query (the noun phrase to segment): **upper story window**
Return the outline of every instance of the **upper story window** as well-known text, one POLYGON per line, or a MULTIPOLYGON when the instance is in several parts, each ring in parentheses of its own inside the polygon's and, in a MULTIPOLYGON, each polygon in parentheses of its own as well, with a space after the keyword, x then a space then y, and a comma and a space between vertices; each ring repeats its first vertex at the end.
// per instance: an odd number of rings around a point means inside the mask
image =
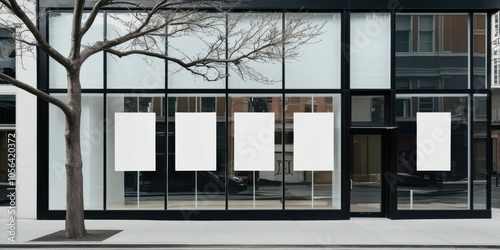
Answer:
MULTIPOLYGON (((8 29, 4 28, 0 28, 0 71, 14 78, 15 78, 15 44, 14 40, 12 36, 12 31, 8 29)), ((0 84, 5 84, 6 82, 0 79, 0 84)))
POLYGON ((428 15, 421 15, 423 16, 419 16, 419 35, 418 33, 419 39, 418 37, 419 52, 433 52, 434 50, 433 46, 434 26, 434 16, 428 15))
POLYGON ((396 16, 396 32, 395 30, 396 41, 395 48, 396 52, 410 52, 411 44, 411 30, 412 16, 408 15, 398 15, 400 16, 396 16))

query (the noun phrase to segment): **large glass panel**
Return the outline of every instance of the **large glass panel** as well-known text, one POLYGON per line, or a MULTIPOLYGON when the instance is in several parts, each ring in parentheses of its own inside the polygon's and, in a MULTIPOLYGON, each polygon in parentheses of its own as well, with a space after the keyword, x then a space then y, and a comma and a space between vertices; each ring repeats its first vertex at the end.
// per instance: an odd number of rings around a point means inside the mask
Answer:
POLYGON ((352 125, 357 126, 379 126, 384 125, 384 115, 385 111, 384 104, 384 96, 353 96, 351 104, 351 115, 352 125))
MULTIPOLYGON (((282 29, 282 20, 281 13, 246 13, 244 14, 229 14, 228 21, 228 53, 229 57, 234 58, 245 54, 252 51, 259 40, 262 42, 262 36, 266 36, 266 32, 273 29, 282 29), (251 36, 248 34, 256 34, 251 36)), ((256 60, 245 63, 243 66, 238 67, 234 63, 229 64, 228 79, 229 88, 236 89, 278 89, 282 88, 282 64, 279 62, 274 62, 266 60, 256 60)), ((271 48, 278 50, 282 48, 271 48)))
MULTIPOLYGON (((168 98, 168 164, 168 182, 167 209, 173 210, 194 209, 225 209, 225 183, 227 178, 227 184, 233 193, 237 193, 246 191, 246 186, 242 179, 232 175, 226 178, 225 155, 226 157, 225 116, 226 98, 222 95, 201 95, 169 95, 168 98), (212 145, 216 148, 216 171, 180 171, 184 166, 176 166, 176 133, 175 129, 176 115, 178 112, 187 113, 194 113, 207 112, 216 114, 216 145, 212 145)), ((196 153, 203 153, 201 152, 193 152, 193 157, 196 157, 196 153)), ((195 134, 196 130, 191 133, 195 134)))
POLYGON ((476 94, 474 95, 473 126, 474 165, 473 174, 474 178, 473 181, 473 192, 474 190, 473 198, 474 204, 473 209, 486 209, 487 199, 487 141, 487 95, 476 94))
POLYGON ((382 135, 353 135, 352 146, 352 166, 351 173, 350 212, 381 212, 381 208, 382 194, 381 190, 382 170, 382 135))
MULTIPOLYGON (((104 150, 103 107, 103 99, 102 95, 94 94, 83 94, 82 99, 81 128, 81 146, 83 166, 83 180, 84 208, 87 210, 99 210, 103 209, 103 154, 104 150)), ((66 203, 65 142, 64 136, 65 126, 65 117, 62 111, 53 105, 49 105, 49 110, 49 210, 58 210, 65 209, 66 203)), ((61 100, 65 101, 67 95, 61 94, 53 95, 61 100)))
MULTIPOLYGON (((397 14, 396 19, 396 28, 400 27, 401 31, 409 29, 406 34, 398 33, 395 38, 396 50, 396 88, 401 89, 465 89, 469 88, 468 72, 469 67, 468 54, 469 48, 468 25, 468 18, 467 14, 445 14, 441 15, 397 14), (402 49, 407 43, 410 38, 409 50, 402 49), (412 24, 410 27, 408 23, 412 24)), ((476 51, 480 51, 482 47, 483 58, 484 56, 484 37, 478 36, 477 43, 483 43, 476 51)), ((484 59, 482 60, 482 66, 484 69, 484 59)), ((481 65, 478 60, 477 65, 481 65)))
POLYGON ((107 117, 106 121, 107 137, 107 166, 106 173, 107 181, 106 198, 108 210, 133 209, 142 209, 146 210, 157 209, 164 209, 165 198, 166 168, 165 160, 166 150, 165 123, 165 98, 160 95, 118 94, 110 94, 107 98, 107 105, 106 109, 107 117), (115 171, 115 135, 114 131, 115 123, 115 113, 119 112, 133 113, 142 112, 154 112, 156 115, 156 171, 115 171))
POLYGON ((300 54, 297 58, 291 59, 287 59, 285 63, 285 73, 286 81, 285 88, 293 89, 334 88, 340 88, 341 48, 340 14, 336 13, 301 13, 299 14, 286 14, 285 22, 290 19, 299 18, 319 26, 324 25, 322 31, 323 33, 313 40, 310 44, 306 44, 300 47, 300 54))
MULTIPOLYGON (((226 42, 225 38, 226 34, 226 15, 218 14, 214 14, 206 18, 202 21, 190 26, 182 24, 169 27, 168 46, 168 55, 181 60, 186 63, 202 58, 210 58, 225 59, 226 55, 226 42)), ((176 63, 168 61, 168 88, 225 88, 226 64, 224 63, 217 64, 213 63, 210 68, 204 67, 192 67, 191 70, 208 78, 207 79, 183 68, 176 63)), ((179 20, 172 23, 183 23, 183 19, 188 19, 193 17, 183 17, 179 14, 179 20)))
MULTIPOLYGON (((285 152, 284 163, 282 159, 276 159, 278 163, 278 170, 275 174, 285 174, 286 190, 284 195, 286 200, 285 205, 285 209, 340 209, 341 205, 341 101, 340 94, 324 95, 286 95, 285 100, 285 126, 284 133, 278 133, 283 135, 285 143, 285 152), (334 117, 334 136, 333 154, 334 164, 331 171, 296 171, 294 167, 294 113, 333 113, 334 117)), ((283 148, 276 148, 277 152, 281 152, 283 148)), ((311 124, 311 127, 316 127, 318 124, 311 124)))
POLYGON ((391 41, 390 14, 386 13, 360 13, 358 14, 351 14, 350 61, 350 86, 354 89, 385 89, 390 88, 391 58, 391 41))
MULTIPOLYGON (((53 47, 64 55, 68 57, 71 46, 71 27, 73 15, 72 13, 63 13, 51 12, 49 15, 49 41, 52 47, 53 47)), ((87 59, 82 66, 81 73, 81 82, 82 88, 103 88, 103 55, 101 51, 87 59)), ((49 58, 49 82, 50 88, 56 88, 63 89, 67 88, 67 76, 65 68, 53 59, 49 58)), ((103 41, 104 23, 104 14, 99 14, 91 27, 82 40, 82 46, 92 45, 98 41, 103 41)), ((84 21, 88 16, 88 14, 84 14, 83 19, 84 21)))
MULTIPOLYGON (((154 89, 163 89, 165 86, 165 61, 161 59, 139 55, 131 55, 120 58, 107 52, 107 84, 108 88, 154 89)), ((145 17, 141 14, 117 13, 108 13, 106 17, 107 23, 107 39, 109 40, 117 38, 128 33, 139 25, 140 20, 145 17)), ((128 42, 114 48, 121 51, 128 51, 136 49, 141 50, 147 50, 152 52, 165 54, 165 36, 150 35, 139 40, 135 40, 128 42)))
MULTIPOLYGON (((16 55, 15 42, 13 36, 13 31, 9 29, 4 28, 0 28, 0 59, 1 63, 0 67, 0 71, 5 74, 11 77, 15 78, 16 76, 15 67, 16 69, 16 61, 15 59, 16 55)), ((0 84, 7 83, 3 80, 0 80, 0 84)))
POLYGON ((476 89, 484 89, 487 87, 486 80, 486 51, 487 45, 486 32, 489 27, 488 27, 486 19, 486 14, 474 14, 474 18, 473 22, 474 26, 474 38, 473 45, 474 43, 473 54, 473 87, 476 89))
POLYGON ((393 179, 397 186, 397 195, 398 209, 427 209, 436 210, 469 209, 469 179, 470 173, 469 159, 470 151, 469 146, 470 142, 469 135, 470 103, 467 95, 454 95, 450 94, 434 95, 422 95, 401 94, 396 96, 398 102, 408 104, 409 108, 406 113, 398 113, 396 120, 398 126, 397 145, 397 155, 398 159, 397 176, 393 179), (417 171, 416 164, 419 152, 430 149, 426 148, 417 148, 416 141, 416 112, 451 112, 451 171, 417 171))
MULTIPOLYGON (((282 209, 282 175, 286 169, 283 167, 283 163, 277 161, 282 159, 281 144, 282 139, 280 133, 282 130, 281 122, 282 99, 280 95, 230 95, 229 105, 229 157, 230 161, 229 170, 229 174, 243 180, 245 184, 243 189, 239 186, 229 186, 229 209, 282 209), (257 136, 250 136, 247 138, 243 138, 244 142, 235 146, 235 134, 237 129, 242 130, 251 130, 254 128, 242 126, 235 127, 235 113, 269 113, 274 115, 274 131, 268 131, 268 128, 260 128, 257 136), (274 170, 270 171, 235 171, 235 160, 236 150, 251 157, 266 153, 264 146, 268 143, 270 139, 274 139, 274 170)), ((264 166, 255 166, 255 169, 259 169, 264 166)))

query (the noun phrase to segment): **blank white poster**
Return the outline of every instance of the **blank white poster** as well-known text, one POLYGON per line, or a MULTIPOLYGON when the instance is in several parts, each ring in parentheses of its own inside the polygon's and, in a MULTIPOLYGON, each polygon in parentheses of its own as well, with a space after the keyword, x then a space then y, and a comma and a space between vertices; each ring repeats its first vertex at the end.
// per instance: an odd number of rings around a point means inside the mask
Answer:
POLYGON ((115 113, 115 171, 155 171, 156 165, 156 142, 155 144, 156 130, 155 126, 156 118, 156 113, 115 113))
POLYGON ((204 113, 185 113, 177 112, 175 115, 175 171, 216 171, 216 112, 204 113))
POLYGON ((294 113, 294 134, 293 157, 293 167, 294 171, 333 171, 334 167, 334 113, 294 113))
POLYGON ((274 139, 275 133, 275 115, 272 111, 268 113, 234 113, 234 158, 235 162, 234 169, 236 171, 274 171, 275 161, 274 157, 275 153, 275 143, 274 139))
POLYGON ((417 112, 417 171, 451 171, 451 113, 447 112, 425 113, 417 112))

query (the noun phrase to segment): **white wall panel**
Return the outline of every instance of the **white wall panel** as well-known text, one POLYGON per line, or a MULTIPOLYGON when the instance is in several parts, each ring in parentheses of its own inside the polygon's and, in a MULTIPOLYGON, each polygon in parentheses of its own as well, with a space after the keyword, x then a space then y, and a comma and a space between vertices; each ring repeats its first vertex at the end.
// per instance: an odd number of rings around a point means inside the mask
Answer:
POLYGON ((334 113, 294 113, 294 152, 293 157, 294 165, 294 171, 333 171, 334 167, 334 113))
POLYGON ((451 171, 451 113, 447 112, 426 113, 418 112, 417 115, 417 171, 451 171))
POLYGON ((263 113, 240 113, 236 112, 234 115, 234 158, 235 160, 234 171, 274 171, 275 161, 274 157, 275 153, 274 145, 275 127, 275 112, 263 113))
POLYGON ((155 171, 156 167, 156 148, 155 140, 156 134, 155 130, 156 114, 154 113, 115 113, 115 171, 155 171))
POLYGON ((217 137, 216 132, 216 113, 181 113, 175 113, 175 171, 216 171, 216 141, 217 137))

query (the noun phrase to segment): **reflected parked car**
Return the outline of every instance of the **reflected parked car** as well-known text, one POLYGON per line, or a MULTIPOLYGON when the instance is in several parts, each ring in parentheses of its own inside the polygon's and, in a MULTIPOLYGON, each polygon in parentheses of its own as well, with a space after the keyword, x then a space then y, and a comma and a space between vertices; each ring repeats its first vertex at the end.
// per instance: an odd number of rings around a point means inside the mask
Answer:
POLYGON ((441 184, 439 180, 436 180, 435 176, 432 174, 424 174, 422 173, 418 175, 417 174, 403 173, 397 173, 398 176, 397 179, 398 186, 405 187, 436 187, 440 185, 438 184, 441 184))
MULTIPOLYGON (((197 171, 197 191, 203 193, 221 194, 225 193, 225 173, 222 172, 197 171)), ((180 192, 194 192, 195 176, 194 172, 172 171, 169 175, 168 187, 169 193, 180 192)), ((165 178, 153 172, 141 172, 140 185, 140 190, 142 195, 160 195, 165 193, 165 178)), ((237 194, 247 190, 247 184, 242 178, 235 176, 229 176, 228 181, 228 190, 230 194, 237 194)), ((128 181, 128 194, 132 195, 136 195, 137 186, 136 177, 131 175, 128 181)))
MULTIPOLYGON (((203 171, 198 173, 198 191, 203 192, 221 192, 224 190, 225 182, 225 172, 215 172, 203 171)), ((230 194, 236 194, 247 190, 247 185, 245 181, 241 178, 236 176, 229 176, 228 181, 228 190, 230 194)))

